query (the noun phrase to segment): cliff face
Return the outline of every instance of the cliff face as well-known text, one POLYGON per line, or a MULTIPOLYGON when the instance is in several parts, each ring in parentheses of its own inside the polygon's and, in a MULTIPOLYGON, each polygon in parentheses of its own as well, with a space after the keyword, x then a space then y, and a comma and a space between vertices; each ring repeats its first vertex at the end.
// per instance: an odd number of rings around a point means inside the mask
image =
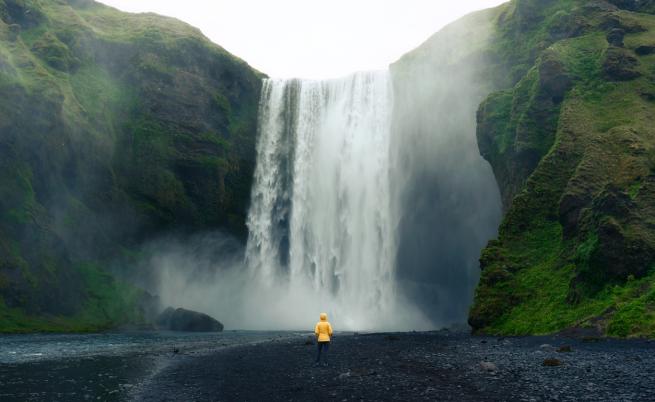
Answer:
POLYGON ((482 155, 491 163, 501 190, 505 212, 498 239, 490 242, 480 257, 482 274, 468 322, 479 332, 511 334, 545 333, 581 326, 600 333, 620 336, 655 335, 655 127, 655 23, 653 1, 539 1, 517 0, 505 5, 498 19, 492 51, 497 61, 496 81, 506 88, 491 94, 478 108, 478 143, 482 155))
POLYGON ((128 260, 144 238, 166 231, 182 231, 221 227, 243 237, 255 152, 256 118, 261 74, 206 39, 198 30, 176 20, 150 14, 132 15, 86 0, 0 0, 0 221, 0 331, 36 329, 91 329, 131 319, 139 314, 132 309, 139 292, 110 278, 102 269, 118 253, 128 260))

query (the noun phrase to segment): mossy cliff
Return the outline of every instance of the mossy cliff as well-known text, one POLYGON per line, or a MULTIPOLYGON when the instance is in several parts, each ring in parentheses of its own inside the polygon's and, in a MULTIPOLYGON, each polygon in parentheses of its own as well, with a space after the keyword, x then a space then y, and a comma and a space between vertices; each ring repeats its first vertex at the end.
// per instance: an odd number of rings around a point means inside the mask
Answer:
POLYGON ((490 241, 480 257, 482 273, 468 321, 477 332, 501 334, 538 334, 555 332, 568 328, 584 328, 588 331, 615 336, 655 336, 655 123, 655 1, 631 1, 515 0, 500 7, 488 59, 498 91, 491 93, 479 107, 477 135, 481 154, 490 162, 500 187, 505 212, 497 240, 490 241))
POLYGON ((142 240, 161 232, 223 228, 243 237, 255 153, 256 117, 261 74, 205 38, 198 30, 176 20, 151 14, 126 14, 92 1, 78 0, 0 0, 0 331, 98 329, 129 321, 138 321, 141 313, 135 306, 141 292, 108 276, 105 266, 122 254, 128 262, 142 240))

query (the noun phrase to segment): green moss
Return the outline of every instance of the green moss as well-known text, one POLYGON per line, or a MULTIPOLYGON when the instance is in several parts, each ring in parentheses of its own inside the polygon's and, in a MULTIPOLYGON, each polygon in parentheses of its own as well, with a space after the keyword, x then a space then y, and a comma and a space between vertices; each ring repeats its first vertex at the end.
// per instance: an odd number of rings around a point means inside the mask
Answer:
POLYGON ((59 40, 56 36, 49 32, 45 32, 39 39, 35 41, 32 47, 32 52, 43 60, 47 64, 51 67, 63 71, 67 71, 76 67, 79 62, 72 54, 67 46, 59 40))
POLYGON ((634 200, 638 195, 640 190, 644 183, 640 182, 636 182, 629 186, 628 191, 630 198, 634 200))
POLYGON ((71 96, 79 106, 83 115, 75 118, 75 121, 83 121, 87 119, 93 122, 92 128, 94 132, 115 133, 123 126, 128 111, 136 104, 136 96, 132 89, 114 78, 107 70, 98 65, 89 63, 82 66, 69 78, 71 87, 71 96))
POLYGON ((587 239, 578 246, 576 250, 576 263, 581 266, 588 265, 591 256, 598 246, 598 235, 594 233, 589 235, 587 239))
POLYGON ((490 95, 480 108, 484 111, 484 123, 494 127, 496 140, 495 144, 498 154, 504 154, 512 143, 513 139, 511 138, 512 132, 510 128, 512 111, 513 91, 500 91, 490 95))
POLYGON ((83 326, 93 327, 93 326, 110 328, 125 323, 136 323, 144 321, 140 311, 136 308, 139 298, 143 292, 135 287, 114 279, 112 275, 102 270, 98 265, 91 263, 81 263, 78 268, 81 273, 87 289, 88 299, 82 311, 73 319, 83 326))
POLYGON ((218 110, 227 115, 230 116, 232 115, 232 108, 229 100, 226 96, 221 93, 217 93, 212 99, 214 105, 218 110))
MULTIPOLYGON (((572 326, 587 326, 598 317, 606 316, 602 321, 607 328, 607 334, 614 336, 655 336, 655 292, 652 288, 655 278, 653 274, 639 280, 632 279, 623 284, 605 284, 602 289, 576 302, 569 301, 569 286, 577 274, 576 264, 561 264, 561 228, 556 223, 546 227, 526 233, 525 241, 507 245, 510 252, 516 253, 513 257, 521 261, 526 261, 527 267, 519 270, 507 280, 504 287, 508 294, 520 295, 520 300, 484 330, 494 334, 524 335, 529 334, 548 334, 572 326)), ((575 250, 580 260, 586 260, 595 247, 598 238, 592 236, 575 250)))
POLYGON ((145 321, 141 311, 137 306, 143 291, 135 287, 117 280, 94 263, 81 263, 77 267, 83 278, 88 294, 87 300, 80 312, 73 316, 33 316, 25 313, 21 308, 10 308, 5 305, 4 300, 0 297, 0 333, 51 332, 94 332, 114 328, 121 325, 132 324, 141 324, 145 321))
POLYGON ((6 206, 0 212, 0 220, 8 223, 20 225, 30 222, 38 205, 35 199, 35 193, 32 184, 33 173, 29 166, 23 166, 17 165, 12 169, 8 169, 0 174, 5 184, 0 190, 0 197, 2 197, 0 204, 6 206))
MULTIPOLYGON (((480 146, 486 159, 490 161, 504 194, 507 209, 497 241, 483 251, 481 261, 484 268, 470 317, 475 329, 496 334, 544 334, 575 326, 594 327, 611 336, 654 336, 653 273, 644 274, 644 267, 650 266, 655 245, 651 226, 655 219, 655 210, 652 206, 653 188, 648 177, 651 173, 655 110, 649 103, 655 58, 641 57, 638 64, 641 77, 628 81, 612 82, 603 74, 603 63, 608 46, 603 29, 598 28, 607 15, 602 11, 578 8, 576 2, 551 2, 560 24, 538 10, 524 8, 521 12, 518 1, 510 4, 503 16, 496 49, 523 67, 512 88, 492 94, 481 108, 480 146), (539 88, 534 86, 535 78, 531 76, 545 57, 560 62, 572 80, 572 87, 559 107, 541 124, 532 117, 538 116, 539 88), (526 161, 516 151, 525 139, 541 156, 524 181, 517 181, 517 168, 526 161), (621 252, 630 263, 621 267, 621 275, 610 275, 605 262, 598 259, 599 254, 621 259, 621 252), (581 29, 572 37, 558 39, 553 33, 562 32, 571 16, 581 29), (555 124, 553 140, 550 146, 544 126, 555 124), (602 247, 598 229, 604 227, 602 247), (530 18, 534 26, 520 24, 530 18), (506 112, 511 93, 511 113, 506 112), (485 147, 485 142, 495 144, 497 148, 485 147), (516 48, 501 48, 516 42, 516 48)), ((646 31, 626 34, 625 41, 627 49, 655 40, 655 16, 620 12, 612 15, 626 24, 638 24, 646 31)))

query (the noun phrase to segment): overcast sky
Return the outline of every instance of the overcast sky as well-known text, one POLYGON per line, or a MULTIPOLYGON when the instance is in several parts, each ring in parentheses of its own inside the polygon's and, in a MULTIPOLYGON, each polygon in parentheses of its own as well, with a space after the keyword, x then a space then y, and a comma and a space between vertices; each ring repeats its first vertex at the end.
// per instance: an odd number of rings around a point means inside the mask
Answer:
POLYGON ((502 4, 502 0, 244 0, 101 0, 101 2, 129 12, 143 12, 150 11, 178 18, 200 28, 206 36, 261 71, 273 77, 323 78, 341 76, 357 70, 382 69, 408 51, 416 47, 443 26, 472 11, 502 4))

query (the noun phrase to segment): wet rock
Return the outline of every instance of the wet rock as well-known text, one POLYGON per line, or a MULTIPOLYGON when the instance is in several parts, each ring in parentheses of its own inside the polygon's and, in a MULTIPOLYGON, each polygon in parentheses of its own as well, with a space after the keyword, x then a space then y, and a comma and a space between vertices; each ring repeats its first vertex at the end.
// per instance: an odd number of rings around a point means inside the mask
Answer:
POLYGON ((635 50, 635 53, 641 56, 653 54, 655 53, 655 45, 640 45, 642 46, 638 46, 635 50))
POLYGON ((559 206, 559 221, 563 228, 564 235, 567 237, 571 236, 576 232, 580 218, 580 214, 583 208, 585 208, 590 203, 591 199, 587 192, 567 192, 561 198, 559 206))
POLYGON ((603 272, 610 276, 620 279, 626 279, 629 274, 639 278, 647 273, 648 269, 655 260, 655 246, 649 238, 641 235, 628 223, 633 219, 634 201, 624 191, 614 186, 608 186, 593 200, 592 207, 596 221, 597 244, 590 254, 589 262, 596 272, 603 272))
POLYGON ((546 97, 551 99, 553 103, 560 103, 563 99, 566 92, 571 88, 572 84, 571 78, 566 71, 564 66, 561 61, 558 60, 555 55, 547 52, 542 55, 542 60, 539 66, 539 78, 541 90, 546 97))
POLYGON ((620 28, 613 28, 607 33, 606 38, 609 44, 613 46, 619 47, 623 47, 624 46, 624 42, 623 42, 625 34, 624 30, 620 28))
POLYGON ((655 92, 653 92, 647 91, 642 89, 641 91, 640 89, 640 95, 644 100, 652 102, 655 102, 655 92))
POLYGON ((572 347, 569 345, 561 345, 557 350, 557 352, 561 353, 565 353, 572 352, 572 347))
POLYGON ((635 207, 633 202, 628 195, 619 188, 613 185, 607 185, 604 189, 593 201, 593 209, 597 214, 619 217, 627 216, 634 207, 635 207))
POLYGON ((654 5, 652 0, 607 0, 612 4, 621 9, 638 12, 652 13, 655 9, 655 5, 654 5))
POLYGON ((482 361, 479 365, 482 370, 488 372, 494 372, 498 371, 498 369, 496 365, 494 363, 486 361, 482 361))
POLYGON ((635 33, 647 31, 647 29, 633 20, 621 18, 618 14, 607 14, 604 19, 600 24, 600 28, 609 31, 613 29, 618 28, 623 30, 627 33, 635 33))
POLYGON ((164 329, 176 331, 197 332, 219 332, 223 330, 223 324, 207 314, 181 308, 174 309, 169 307, 156 318, 156 324, 159 329, 164 329))
POLYGON ((593 12, 594 11, 601 11, 608 12, 617 11, 617 7, 611 4, 606 1, 600 0, 591 0, 593 1, 588 1, 581 5, 582 10, 593 12))
POLYGON ((608 79, 616 81, 626 81, 634 79, 642 75, 640 72, 636 70, 639 61, 626 50, 618 47, 610 47, 607 50, 603 64, 603 71, 608 79))
POLYGON ((2 10, 0 12, 1 19, 8 23, 19 25, 26 29, 36 26, 43 22, 46 18, 43 12, 37 7, 29 3, 24 1, 10 0, 6 1, 7 5, 3 4, 2 10))
POLYGON ((559 360, 554 358, 548 358, 544 360, 542 365, 545 366, 550 367, 561 366, 562 364, 563 363, 559 360))
POLYGON ((348 372, 340 373, 337 377, 337 379, 342 380, 349 378, 351 376, 351 372, 349 370, 348 372))
MULTIPOLYGON (((567 328, 559 332, 558 335, 564 337, 582 340, 585 337, 599 337, 602 335, 602 331, 600 327, 596 325, 589 327, 585 327, 575 326, 567 328)), ((611 314, 608 309, 602 314, 611 314)), ((589 322, 594 324, 594 321, 589 322)))

